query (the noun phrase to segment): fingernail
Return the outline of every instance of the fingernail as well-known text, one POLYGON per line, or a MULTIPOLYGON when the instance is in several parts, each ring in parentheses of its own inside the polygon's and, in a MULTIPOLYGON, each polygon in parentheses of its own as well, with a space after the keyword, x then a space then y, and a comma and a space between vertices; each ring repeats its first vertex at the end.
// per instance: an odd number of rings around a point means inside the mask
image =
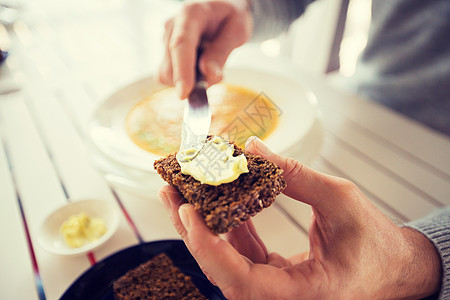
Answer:
POLYGON ((190 229, 190 217, 188 211, 187 212, 188 207, 184 204, 185 205, 181 205, 178 212, 182 223, 186 230, 189 231, 190 229))
POLYGON ((255 145, 259 152, 263 154, 268 155, 272 153, 272 152, 262 140, 255 136, 254 139, 255 145))
POLYGON ((212 60, 207 63, 208 73, 213 75, 217 78, 222 76, 222 69, 221 67, 216 61, 212 60))
POLYGON ((168 198, 167 194, 163 192, 161 192, 160 195, 160 201, 163 205, 166 210, 169 211, 170 211, 171 207, 171 203, 169 199, 168 198))
POLYGON ((245 149, 247 149, 250 145, 251 144, 255 141, 256 137, 257 136, 250 136, 247 140, 245 144, 245 149))
POLYGON ((183 86, 183 82, 181 81, 177 81, 175 85, 175 88, 178 95, 180 99, 183 98, 183 93, 184 89, 183 86))

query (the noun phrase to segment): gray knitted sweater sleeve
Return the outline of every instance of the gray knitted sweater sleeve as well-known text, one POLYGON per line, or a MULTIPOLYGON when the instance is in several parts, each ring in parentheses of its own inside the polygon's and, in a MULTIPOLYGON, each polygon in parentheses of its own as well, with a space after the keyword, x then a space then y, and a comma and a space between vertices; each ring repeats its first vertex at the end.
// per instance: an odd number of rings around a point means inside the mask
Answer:
POLYGON ((273 37, 277 35, 288 28, 290 24, 304 12, 308 4, 309 4, 315 0, 285 0, 281 1, 267 0, 251 0, 251 5, 254 22, 254 27, 252 41, 259 41, 273 37))
POLYGON ((441 289, 437 299, 450 299, 450 206, 436 211, 430 215, 424 218, 407 224, 406 226, 416 229, 427 237, 435 246, 440 256, 442 264, 442 273, 443 273, 441 289))
MULTIPOLYGON (((450 0, 373 0, 372 5, 372 18, 367 46, 359 59, 355 74, 348 82, 351 89, 366 98, 376 101, 426 125, 450 136, 450 68, 450 0)), ((306 8, 313 0, 251 0, 251 4, 254 21, 254 30, 252 41, 259 41, 273 37, 285 30, 298 17, 304 12, 306 8)))

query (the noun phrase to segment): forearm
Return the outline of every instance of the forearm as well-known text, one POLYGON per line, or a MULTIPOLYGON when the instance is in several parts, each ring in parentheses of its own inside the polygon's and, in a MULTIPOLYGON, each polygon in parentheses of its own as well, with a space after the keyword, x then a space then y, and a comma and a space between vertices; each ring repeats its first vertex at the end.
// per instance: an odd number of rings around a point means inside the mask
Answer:
POLYGON ((254 23, 253 30, 252 41, 258 41, 270 38, 275 36, 287 29, 290 24, 301 15, 302 15, 306 8, 313 0, 282 0, 278 1, 270 0, 250 0, 254 23))

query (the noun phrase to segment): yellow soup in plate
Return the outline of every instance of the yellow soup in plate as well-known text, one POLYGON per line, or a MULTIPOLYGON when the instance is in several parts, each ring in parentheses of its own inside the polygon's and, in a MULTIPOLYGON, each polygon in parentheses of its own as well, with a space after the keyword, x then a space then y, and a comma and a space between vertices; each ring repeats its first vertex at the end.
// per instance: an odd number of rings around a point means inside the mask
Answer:
MULTIPOLYGON (((238 146, 243 147, 248 137, 255 135, 262 139, 267 138, 277 126, 281 111, 273 101, 265 93, 258 93, 249 89, 239 86, 221 83, 213 86, 207 90, 208 98, 212 113, 210 134, 218 135, 235 142, 238 146)), ((135 144, 147 151, 157 155, 164 156, 176 152, 180 145, 182 121, 185 101, 178 100, 174 88, 165 88, 149 95, 136 104, 129 113, 126 119, 126 125, 127 133, 135 144)))

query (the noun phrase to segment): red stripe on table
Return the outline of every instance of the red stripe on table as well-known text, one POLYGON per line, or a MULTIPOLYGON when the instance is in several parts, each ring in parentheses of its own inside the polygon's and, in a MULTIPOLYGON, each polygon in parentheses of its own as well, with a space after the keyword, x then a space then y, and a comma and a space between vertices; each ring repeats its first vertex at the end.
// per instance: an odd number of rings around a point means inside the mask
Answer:
POLYGON ((143 239, 135 224, 130 216, 116 192, 112 187, 110 187, 111 191, 117 202, 127 221, 129 225, 138 239, 139 241, 139 243, 143 243, 143 239))
POLYGON ((23 207, 21 198, 19 190, 17 184, 12 163, 6 142, 0 134, 0 142, 3 147, 5 155, 11 175, 11 179, 13 183, 15 189, 16 197, 26 237, 26 240, 29 251, 30 256, 34 275, 34 279, 39 300, 45 300, 46 298, 42 283, 38 265, 30 233, 28 225, 23 207))
POLYGON ((35 253, 29 230, 22 204, 18 191, 16 189, 17 198, 19 206, 26 237, 33 269, 36 287, 38 294, 40 300, 44 300, 46 299, 39 270, 35 253))
POLYGON ((96 264, 96 260, 95 256, 93 252, 89 252, 88 251, 87 256, 91 265, 92 266, 96 264))

